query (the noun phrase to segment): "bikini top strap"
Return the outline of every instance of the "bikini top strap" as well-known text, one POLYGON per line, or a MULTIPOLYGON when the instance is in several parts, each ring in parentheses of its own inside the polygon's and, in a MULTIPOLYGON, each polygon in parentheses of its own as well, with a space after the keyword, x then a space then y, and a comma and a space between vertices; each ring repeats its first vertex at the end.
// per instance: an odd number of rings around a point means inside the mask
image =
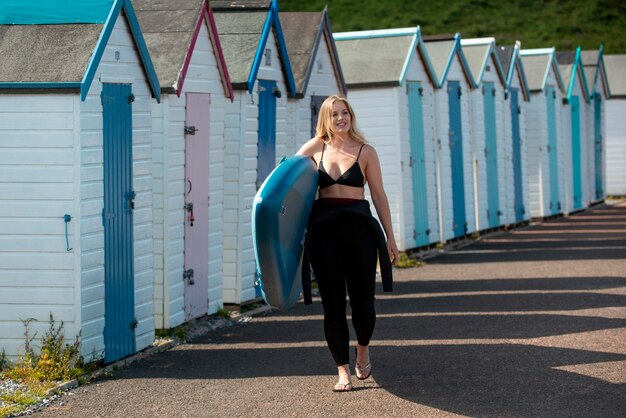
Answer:
POLYGON ((326 144, 324 141, 323 146, 322 153, 320 158, 320 162, 324 161, 323 160, 323 157, 326 146, 326 144))
POLYGON ((363 148, 365 144, 362 144, 359 150, 359 152, 356 159, 357 163, 359 160, 359 159, 362 149, 363 148))

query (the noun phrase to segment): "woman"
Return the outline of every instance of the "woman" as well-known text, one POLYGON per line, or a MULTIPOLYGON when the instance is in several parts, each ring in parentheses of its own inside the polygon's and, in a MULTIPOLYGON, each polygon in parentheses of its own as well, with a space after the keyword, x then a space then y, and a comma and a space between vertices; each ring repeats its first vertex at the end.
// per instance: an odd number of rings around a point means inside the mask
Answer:
POLYGON ((368 347, 375 325, 374 301, 377 253, 380 259, 384 291, 391 291, 391 263, 396 264, 398 259, 398 251, 392 228, 389 205, 383 186, 380 163, 375 150, 357 129, 353 110, 345 97, 329 96, 320 107, 316 136, 303 145, 298 154, 311 157, 318 164, 319 178, 319 194, 313 208, 307 239, 307 250, 318 285, 324 311, 324 331, 329 348, 338 368, 339 379, 333 391, 351 391, 352 385, 349 364, 349 333, 346 315, 346 286, 351 306, 353 326, 357 337, 355 374, 358 379, 368 379, 372 369, 368 347), (378 222, 371 214, 368 203, 365 199, 365 184, 369 185, 370 195, 384 230, 384 236, 378 222))

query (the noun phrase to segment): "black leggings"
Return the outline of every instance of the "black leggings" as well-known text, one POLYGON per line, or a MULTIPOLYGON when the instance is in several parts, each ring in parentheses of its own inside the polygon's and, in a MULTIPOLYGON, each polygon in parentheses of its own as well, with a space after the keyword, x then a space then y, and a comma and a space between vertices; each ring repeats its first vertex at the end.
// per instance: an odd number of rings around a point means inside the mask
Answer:
POLYGON ((376 239, 369 220, 357 215, 347 215, 331 221, 318 224, 311 236, 310 261, 318 284, 324 312, 324 331, 328 346, 337 366, 349 363, 349 333, 346 315, 346 286, 352 312, 352 322, 359 344, 364 346, 368 345, 373 334, 376 318, 374 303, 375 299, 375 284, 377 257, 376 239))

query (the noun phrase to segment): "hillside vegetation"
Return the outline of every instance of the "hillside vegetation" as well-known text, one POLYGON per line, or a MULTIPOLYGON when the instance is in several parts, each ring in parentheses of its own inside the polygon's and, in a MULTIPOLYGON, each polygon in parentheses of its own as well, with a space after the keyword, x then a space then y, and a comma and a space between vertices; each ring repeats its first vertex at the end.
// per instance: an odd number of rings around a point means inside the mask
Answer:
POLYGON ((626 1, 622 0, 444 0, 437 1, 415 0, 279 0, 279 11, 321 11, 327 4, 333 32, 337 32, 421 26, 422 35, 451 34, 459 32, 463 38, 484 37, 495 37, 498 44, 505 45, 512 44, 517 40, 521 41, 523 48, 541 48, 554 46, 559 50, 573 50, 579 45, 584 49, 596 49, 603 43, 605 53, 626 53, 626 1))

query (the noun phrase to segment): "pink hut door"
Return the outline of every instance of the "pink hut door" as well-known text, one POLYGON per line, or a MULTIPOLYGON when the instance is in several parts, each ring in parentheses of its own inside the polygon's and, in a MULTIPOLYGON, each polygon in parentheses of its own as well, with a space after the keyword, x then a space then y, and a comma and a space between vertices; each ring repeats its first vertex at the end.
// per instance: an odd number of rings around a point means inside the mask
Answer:
POLYGON ((185 152, 185 198, 184 251, 184 298, 186 319, 196 318, 208 313, 208 222, 209 188, 208 184, 209 174, 209 111, 210 99, 209 94, 193 93, 186 93, 185 152))

